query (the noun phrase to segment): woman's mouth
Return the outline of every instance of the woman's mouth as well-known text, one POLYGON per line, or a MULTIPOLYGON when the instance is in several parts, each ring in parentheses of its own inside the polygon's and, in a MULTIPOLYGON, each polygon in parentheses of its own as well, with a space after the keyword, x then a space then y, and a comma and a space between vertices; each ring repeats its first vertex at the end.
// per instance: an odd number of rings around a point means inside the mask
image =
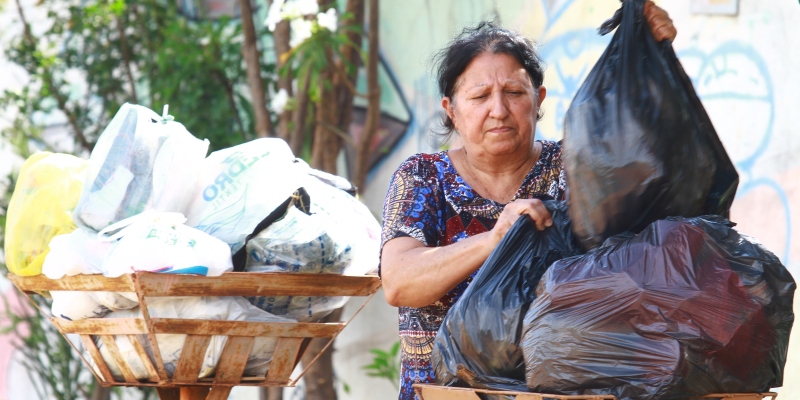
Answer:
POLYGON ((494 128, 488 130, 489 133, 503 133, 508 132, 512 130, 512 128, 507 126, 503 126, 494 128))

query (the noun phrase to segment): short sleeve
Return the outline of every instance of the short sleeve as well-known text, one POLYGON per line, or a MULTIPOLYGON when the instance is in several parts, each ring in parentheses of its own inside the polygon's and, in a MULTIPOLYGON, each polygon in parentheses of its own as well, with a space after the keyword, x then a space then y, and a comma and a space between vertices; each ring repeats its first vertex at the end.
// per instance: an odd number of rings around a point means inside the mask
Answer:
POLYGON ((441 199, 437 176, 435 168, 419 156, 413 156, 403 163, 393 175, 384 204, 381 249, 386 242, 397 237, 411 237, 416 239, 426 246, 435 246, 438 244, 440 217, 444 214, 439 205, 441 199))

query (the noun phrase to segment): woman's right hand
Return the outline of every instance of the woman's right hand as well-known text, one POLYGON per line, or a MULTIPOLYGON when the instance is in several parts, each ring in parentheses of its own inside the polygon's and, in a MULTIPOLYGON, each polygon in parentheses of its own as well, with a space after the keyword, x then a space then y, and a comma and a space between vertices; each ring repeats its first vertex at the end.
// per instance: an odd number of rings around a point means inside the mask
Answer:
POLYGON ((495 245, 503 238, 518 219, 520 215, 528 215, 534 222, 537 228, 541 231, 551 226, 553 222, 550 214, 540 199, 518 199, 507 204, 498 219, 494 227, 490 232, 493 241, 495 245))

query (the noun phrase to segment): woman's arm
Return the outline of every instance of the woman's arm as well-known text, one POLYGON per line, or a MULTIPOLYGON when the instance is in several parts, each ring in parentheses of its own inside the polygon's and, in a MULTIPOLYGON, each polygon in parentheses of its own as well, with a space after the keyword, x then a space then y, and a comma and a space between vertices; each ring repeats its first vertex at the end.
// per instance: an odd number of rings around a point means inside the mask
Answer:
POLYGON ((491 231, 475 235, 450 245, 438 247, 427 247, 415 238, 401 237, 389 240, 384 245, 381 257, 381 276, 385 296, 389 304, 396 307, 423 307, 431 304, 445 295, 479 268, 522 213, 530 216, 536 223, 538 229, 542 230, 552 225, 552 220, 548 211, 538 199, 523 199, 507 204, 491 231))

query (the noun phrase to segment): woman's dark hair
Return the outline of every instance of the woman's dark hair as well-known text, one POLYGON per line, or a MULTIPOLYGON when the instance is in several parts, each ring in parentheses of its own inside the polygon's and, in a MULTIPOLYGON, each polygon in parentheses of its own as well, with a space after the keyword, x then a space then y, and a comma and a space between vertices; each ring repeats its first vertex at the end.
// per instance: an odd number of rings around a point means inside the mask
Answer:
MULTIPOLYGON (((483 21, 473 28, 466 28, 445 47, 434 56, 433 61, 437 65, 436 72, 440 95, 452 99, 456 88, 456 84, 458 79, 473 59, 485 52, 490 52, 496 54, 507 54, 515 58, 527 72, 534 87, 538 88, 543 82, 544 63, 535 51, 533 43, 519 33, 498 27, 493 22, 483 21)), ((445 129, 444 136, 449 136, 454 130, 454 123, 445 112, 442 123, 445 129)), ((536 119, 542 119, 540 114, 536 119)))

